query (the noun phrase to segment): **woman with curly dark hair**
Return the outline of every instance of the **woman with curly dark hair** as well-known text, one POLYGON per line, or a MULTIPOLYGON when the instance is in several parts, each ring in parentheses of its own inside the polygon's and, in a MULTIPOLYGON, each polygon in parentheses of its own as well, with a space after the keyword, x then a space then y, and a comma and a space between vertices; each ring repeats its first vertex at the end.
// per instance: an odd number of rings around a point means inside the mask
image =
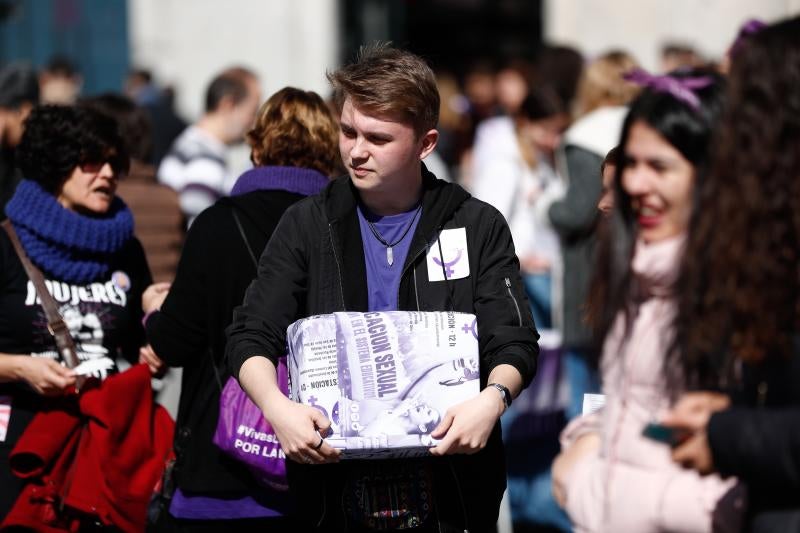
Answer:
POLYGON ((289 530, 287 498, 287 494, 261 485, 244 464, 226 455, 212 443, 219 415, 220 386, 230 374, 224 361, 225 329, 231 322, 233 309, 241 303, 246 289, 256 275, 256 263, 284 212, 298 201, 323 189, 339 168, 338 129, 335 119, 321 97, 313 92, 287 87, 272 95, 259 109, 254 126, 247 135, 254 167, 238 178, 229 198, 222 199, 199 215, 190 227, 172 287, 158 283, 146 292, 144 305, 149 314, 146 322, 147 336, 157 357, 147 358, 154 369, 163 364, 183 368, 182 384, 174 446, 177 457, 174 473, 176 491, 169 508, 153 529, 169 531, 218 531, 225 528, 246 529, 289 530))
POLYGON ((723 392, 693 392, 682 397, 665 423, 694 430, 693 436, 673 452, 675 460, 697 470, 739 476, 750 488, 751 531, 800 531, 800 361, 800 267, 800 17, 772 25, 751 36, 733 53, 728 107, 720 128, 720 138, 711 173, 700 188, 699 207, 692 223, 680 289, 676 358, 692 387, 723 392))
POLYGON ((141 247, 133 235, 133 218, 127 207, 115 195, 118 179, 127 172, 129 159, 114 121, 88 109, 54 106, 36 107, 27 119, 17 155, 24 177, 5 210, 28 258, 39 268, 75 343, 80 366, 70 370, 64 366, 32 282, 28 278, 6 232, 0 230, 0 517, 8 512, 23 484, 11 475, 8 460, 12 448, 32 418, 46 404, 44 397, 61 397, 76 381, 76 375, 92 375, 101 379, 116 371, 118 354, 135 363, 143 340, 141 295, 152 279, 141 247))
POLYGON ((723 82, 718 74, 700 68, 657 77, 635 70, 626 77, 646 87, 633 103, 622 127, 619 162, 614 182, 615 198, 608 230, 603 234, 593 291, 594 325, 604 339, 601 367, 605 404, 602 411, 573 420, 562 435, 563 451, 553 464, 554 493, 567 510, 576 532, 652 533, 670 531, 736 531, 736 524, 720 524, 714 519, 714 510, 736 486, 735 480, 722 480, 718 475, 705 479, 672 463, 669 445, 653 439, 645 429, 670 407, 672 382, 665 377, 675 309, 674 285, 679 269, 697 185, 702 179, 712 137, 722 105, 723 82))

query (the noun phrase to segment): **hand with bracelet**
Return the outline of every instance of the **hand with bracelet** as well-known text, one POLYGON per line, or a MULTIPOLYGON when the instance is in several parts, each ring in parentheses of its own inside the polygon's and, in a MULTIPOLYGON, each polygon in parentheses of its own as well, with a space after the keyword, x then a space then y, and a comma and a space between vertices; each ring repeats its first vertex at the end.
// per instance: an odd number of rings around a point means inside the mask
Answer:
POLYGON ((462 453, 473 454, 484 448, 495 425, 502 414, 522 388, 522 377, 512 365, 503 364, 496 367, 491 371, 488 381, 489 385, 477 396, 448 409, 443 419, 430 435, 441 441, 429 451, 433 455, 438 456, 462 453))

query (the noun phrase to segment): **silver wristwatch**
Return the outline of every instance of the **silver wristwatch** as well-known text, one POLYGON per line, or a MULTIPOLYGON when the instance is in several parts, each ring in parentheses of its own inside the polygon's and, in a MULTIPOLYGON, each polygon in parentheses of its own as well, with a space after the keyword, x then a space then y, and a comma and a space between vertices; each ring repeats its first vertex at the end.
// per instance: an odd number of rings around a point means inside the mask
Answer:
POLYGON ((505 405, 506 409, 511 405, 512 401, 512 397, 510 392, 508 388, 498 383, 489 383, 486 387, 493 387, 497 389, 500 393, 503 401, 505 405))

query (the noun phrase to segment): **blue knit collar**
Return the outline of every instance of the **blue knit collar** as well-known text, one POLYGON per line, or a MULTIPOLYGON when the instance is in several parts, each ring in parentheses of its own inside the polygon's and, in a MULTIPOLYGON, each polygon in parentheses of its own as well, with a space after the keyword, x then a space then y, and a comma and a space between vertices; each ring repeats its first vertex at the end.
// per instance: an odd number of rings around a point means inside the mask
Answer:
POLYGON ((133 235, 133 216, 122 200, 115 197, 106 216, 96 218, 86 216, 65 208, 59 204, 54 196, 46 191, 36 182, 23 179, 4 210, 11 221, 27 254, 36 265, 48 274, 66 282, 83 284, 98 280, 109 271, 111 257, 123 247, 133 235))
POLYGON ((282 190, 306 196, 317 194, 329 183, 329 179, 319 172, 308 168, 277 166, 264 166, 253 168, 243 173, 237 180, 231 192, 231 196, 236 196, 259 190, 282 190))

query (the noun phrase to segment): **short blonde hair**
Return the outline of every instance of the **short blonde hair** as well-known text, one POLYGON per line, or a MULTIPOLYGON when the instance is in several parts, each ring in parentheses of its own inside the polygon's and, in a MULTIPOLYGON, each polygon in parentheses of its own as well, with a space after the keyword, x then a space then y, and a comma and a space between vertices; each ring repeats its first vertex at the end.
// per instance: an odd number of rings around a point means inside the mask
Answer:
POLYGON ((312 91, 305 91, 291 87, 285 87, 274 94, 262 105, 257 114, 254 126, 246 135, 247 142, 251 147, 251 160, 255 166, 288 166, 314 169, 329 177, 335 175, 339 168, 338 135, 338 125, 329 108, 318 94, 312 91))
POLYGON ((575 116, 580 117, 600 107, 626 105, 639 93, 641 87, 623 79, 623 75, 639 65, 627 52, 617 51, 611 51, 604 54, 592 62, 585 68, 578 85, 575 116))

